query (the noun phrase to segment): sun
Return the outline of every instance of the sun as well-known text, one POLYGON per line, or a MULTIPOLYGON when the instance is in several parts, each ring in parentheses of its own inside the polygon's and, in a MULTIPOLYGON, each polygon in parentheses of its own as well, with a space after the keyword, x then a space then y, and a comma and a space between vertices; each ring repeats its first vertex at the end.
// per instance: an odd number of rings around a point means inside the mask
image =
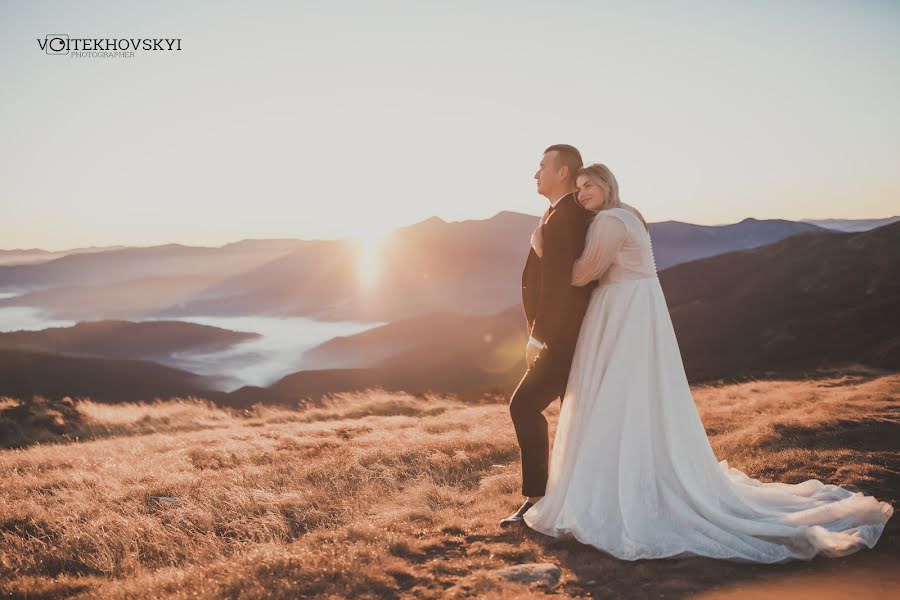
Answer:
POLYGON ((360 234, 353 237, 356 255, 356 268, 359 281, 364 287, 369 288, 373 287, 377 281, 381 271, 382 263, 382 255, 386 234, 379 232, 369 232, 371 233, 360 234))

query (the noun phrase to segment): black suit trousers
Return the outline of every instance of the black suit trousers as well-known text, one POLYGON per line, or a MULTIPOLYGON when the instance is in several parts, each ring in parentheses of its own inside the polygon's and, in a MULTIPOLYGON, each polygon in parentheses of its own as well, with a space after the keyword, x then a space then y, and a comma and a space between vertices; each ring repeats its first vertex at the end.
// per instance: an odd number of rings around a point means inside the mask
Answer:
POLYGON ((558 397, 562 402, 566 389, 572 356, 554 356, 550 349, 541 352, 532 367, 527 370, 512 395, 509 404, 510 413, 515 429, 521 453, 522 485, 521 491, 524 496, 541 496, 545 495, 549 466, 549 428, 543 410, 558 397))

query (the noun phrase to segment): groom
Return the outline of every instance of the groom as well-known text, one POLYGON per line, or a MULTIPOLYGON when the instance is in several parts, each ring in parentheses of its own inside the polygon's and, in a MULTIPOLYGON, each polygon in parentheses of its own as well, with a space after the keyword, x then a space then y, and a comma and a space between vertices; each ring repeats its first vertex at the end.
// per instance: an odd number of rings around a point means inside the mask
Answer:
POLYGON ((523 521, 523 514, 544 495, 548 477, 549 455, 548 424, 542 412, 556 397, 563 398, 579 332, 593 286, 577 287, 571 285, 573 264, 584 248, 590 213, 579 205, 574 196, 576 172, 583 164, 579 151, 572 146, 561 144, 548 147, 544 152, 535 176, 538 193, 550 200, 550 206, 541 221, 542 257, 531 247, 522 276, 522 299, 529 332, 529 340, 526 349, 527 370, 510 399, 509 407, 521 452, 522 478, 522 494, 527 497, 521 507, 499 523, 503 527, 523 521))

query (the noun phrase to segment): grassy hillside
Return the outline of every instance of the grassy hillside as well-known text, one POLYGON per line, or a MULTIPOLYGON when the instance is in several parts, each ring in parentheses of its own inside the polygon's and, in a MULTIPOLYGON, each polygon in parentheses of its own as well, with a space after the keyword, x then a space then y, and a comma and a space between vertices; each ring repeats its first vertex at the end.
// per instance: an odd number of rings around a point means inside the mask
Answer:
MULTIPOLYGON (((21 404, 13 399, 0 399, 0 425, 15 417, 31 429, 20 431, 19 448, 0 451, 0 597, 196 598, 317 597, 394 598, 591 596, 605 598, 749 598, 801 589, 817 598, 875 597, 900 584, 900 526, 894 517, 876 547, 848 557, 770 566, 741 564, 697 558, 626 562, 572 541, 558 541, 529 530, 501 531, 496 522, 519 504, 519 455, 505 401, 464 404, 452 398, 373 392, 339 396, 317 407, 255 407, 244 411, 224 409, 194 398, 152 404, 106 405, 87 401, 21 404), (528 562, 552 562, 563 570, 557 585, 534 584, 529 588, 499 579, 491 570, 528 562)), ((900 461, 897 456, 899 376, 863 374, 810 381, 772 381, 693 389, 716 456, 760 479, 796 482, 811 478, 853 487, 893 503, 900 495, 900 461)), ((553 434, 558 414, 558 402, 547 411, 553 434)))

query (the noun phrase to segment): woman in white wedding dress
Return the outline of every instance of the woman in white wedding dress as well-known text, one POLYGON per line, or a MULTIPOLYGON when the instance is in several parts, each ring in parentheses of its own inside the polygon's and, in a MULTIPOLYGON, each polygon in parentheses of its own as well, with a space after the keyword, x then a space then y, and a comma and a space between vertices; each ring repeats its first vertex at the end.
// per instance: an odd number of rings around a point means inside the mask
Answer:
MULTIPOLYGON (((775 563, 821 555, 842 556, 875 545, 894 509, 887 502, 813 479, 797 484, 763 483, 716 459, 691 394, 664 295, 657 276, 648 229, 637 211, 619 202, 617 181, 605 166, 595 164, 581 169, 577 181, 579 203, 596 214, 590 226, 583 254, 574 265, 572 284, 581 286, 599 278, 583 322, 559 416, 550 463, 546 495, 524 513, 524 522, 533 529, 553 537, 573 538, 626 560, 697 555, 739 561, 775 563)), ((540 253, 540 225, 531 239, 536 251, 540 253)))

